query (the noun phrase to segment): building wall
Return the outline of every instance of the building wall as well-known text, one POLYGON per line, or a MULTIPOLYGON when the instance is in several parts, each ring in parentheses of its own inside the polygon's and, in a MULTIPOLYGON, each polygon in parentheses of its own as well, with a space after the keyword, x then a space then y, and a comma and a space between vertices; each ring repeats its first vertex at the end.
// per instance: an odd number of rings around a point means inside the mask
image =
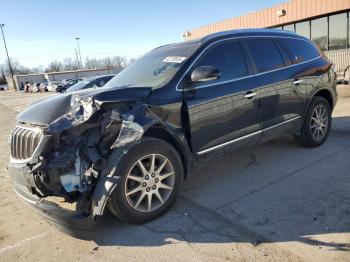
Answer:
MULTIPOLYGON (((14 76, 14 81, 15 79, 17 89, 21 89, 23 83, 23 88, 27 81, 31 83, 41 83, 46 81, 46 80, 43 74, 32 74, 28 75, 22 75, 14 76)), ((10 89, 13 89, 13 82, 11 77, 9 76, 7 76, 7 82, 10 89)))
POLYGON ((350 0, 290 0, 289 2, 274 6, 270 8, 229 19, 216 23, 188 31, 183 35, 187 39, 196 39, 212 33, 229 30, 247 28, 260 28, 275 27, 281 25, 304 20, 309 18, 321 16, 325 14, 338 12, 350 9, 350 0), (280 17, 276 13, 283 10, 286 11, 285 15, 280 17))
POLYGON ((66 79, 72 79, 87 78, 95 76, 110 74, 115 74, 119 73, 119 70, 115 69, 99 69, 97 70, 80 70, 68 72, 57 73, 53 73, 45 74, 45 77, 48 82, 53 81, 60 81, 66 79))

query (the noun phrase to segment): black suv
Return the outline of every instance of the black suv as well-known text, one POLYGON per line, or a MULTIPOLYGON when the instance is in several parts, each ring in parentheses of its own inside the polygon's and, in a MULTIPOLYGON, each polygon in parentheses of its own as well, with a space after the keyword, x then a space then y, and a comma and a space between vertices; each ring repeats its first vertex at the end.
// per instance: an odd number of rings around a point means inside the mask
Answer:
POLYGON ((90 226, 106 207, 118 218, 133 223, 144 223, 160 216, 169 209, 177 197, 181 184, 194 168, 204 161, 230 151, 253 146, 279 135, 288 133, 295 136, 296 140, 306 147, 320 146, 328 137, 331 127, 331 115, 337 99, 335 70, 332 64, 312 41, 292 33, 276 30, 240 30, 214 34, 198 40, 163 46, 155 49, 139 59, 117 75, 104 88, 76 92, 48 98, 34 104, 17 116, 17 125, 11 136, 11 158, 8 168, 19 196, 47 218, 76 227, 90 226), (47 200, 48 196, 62 197, 69 202, 77 202, 77 210, 73 212, 61 209, 47 200))

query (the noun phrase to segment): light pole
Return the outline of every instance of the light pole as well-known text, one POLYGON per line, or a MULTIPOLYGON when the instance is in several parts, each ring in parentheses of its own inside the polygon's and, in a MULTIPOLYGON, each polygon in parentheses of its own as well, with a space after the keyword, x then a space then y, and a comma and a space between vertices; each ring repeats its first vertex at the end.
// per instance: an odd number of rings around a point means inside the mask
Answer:
POLYGON ((81 67, 80 64, 79 58, 77 50, 77 48, 75 48, 76 61, 77 69, 77 70, 81 67))
POLYGON ((74 38, 76 39, 78 48, 79 55, 80 61, 80 66, 82 70, 83 64, 82 66, 82 61, 80 47, 79 42, 80 38, 78 37, 74 38))
POLYGON ((5 49, 7 56, 9 68, 13 83, 15 89, 17 92, 16 84, 14 79, 14 75, 10 60, 10 58, 8 52, 7 46, 4 33, 3 28, 6 25, 4 24, 0 24, 0 26, 2 33, 3 40, 5 48, 5 49))

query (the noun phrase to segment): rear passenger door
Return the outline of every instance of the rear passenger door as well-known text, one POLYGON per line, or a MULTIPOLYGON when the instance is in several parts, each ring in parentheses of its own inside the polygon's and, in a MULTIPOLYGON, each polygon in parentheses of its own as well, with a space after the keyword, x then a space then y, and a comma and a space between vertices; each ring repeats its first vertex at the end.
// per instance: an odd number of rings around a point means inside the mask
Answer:
POLYGON ((198 59, 190 69, 183 82, 184 92, 189 120, 191 144, 193 151, 200 155, 221 149, 238 149, 245 146, 250 143, 254 144, 259 137, 260 124, 259 115, 259 101, 254 93, 254 85, 247 77, 250 72, 239 40, 224 40, 209 47, 198 59), (192 71, 196 68, 202 66, 212 66, 218 69, 221 73, 221 77, 216 80, 200 83, 192 83, 189 81, 192 71))
POLYGON ((262 108, 261 113, 262 125, 262 129, 269 129, 276 126, 293 119, 294 119, 302 114, 304 100, 304 96, 295 91, 293 83, 295 78, 293 69, 291 69, 292 63, 290 56, 274 38, 250 38, 245 40, 244 41, 245 47, 250 57, 255 73, 254 81, 258 84, 257 92, 261 100, 261 104, 262 108))
POLYGON ((290 56, 293 66, 289 67, 287 71, 288 76, 291 80, 292 89, 295 95, 300 98, 301 107, 297 104, 293 104, 291 105, 294 112, 298 112, 302 116, 305 112, 308 99, 308 95, 312 89, 319 85, 321 78, 323 74, 323 70, 319 68, 318 60, 321 56, 320 52, 317 47, 307 40, 296 38, 279 38, 277 40, 290 56))

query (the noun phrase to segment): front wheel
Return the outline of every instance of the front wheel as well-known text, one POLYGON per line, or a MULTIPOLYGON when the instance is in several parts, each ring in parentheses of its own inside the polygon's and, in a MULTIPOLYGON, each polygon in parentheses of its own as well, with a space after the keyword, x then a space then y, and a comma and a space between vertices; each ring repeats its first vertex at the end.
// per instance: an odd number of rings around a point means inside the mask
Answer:
POLYGON ((322 97, 315 96, 311 102, 301 130, 300 135, 295 136, 298 142, 307 147, 315 147, 319 146, 324 143, 327 139, 329 135, 331 129, 332 119, 331 115, 332 111, 330 106, 327 100, 322 97))
POLYGON ((126 154, 123 148, 115 150, 110 157, 109 162, 106 166, 117 173, 121 178, 118 185, 112 193, 108 202, 108 208, 116 217, 127 222, 137 224, 142 224, 159 217, 165 213, 172 205, 176 199, 183 180, 183 168, 181 159, 175 149, 169 144, 162 140, 151 138, 146 138, 138 144, 130 147, 126 154))

